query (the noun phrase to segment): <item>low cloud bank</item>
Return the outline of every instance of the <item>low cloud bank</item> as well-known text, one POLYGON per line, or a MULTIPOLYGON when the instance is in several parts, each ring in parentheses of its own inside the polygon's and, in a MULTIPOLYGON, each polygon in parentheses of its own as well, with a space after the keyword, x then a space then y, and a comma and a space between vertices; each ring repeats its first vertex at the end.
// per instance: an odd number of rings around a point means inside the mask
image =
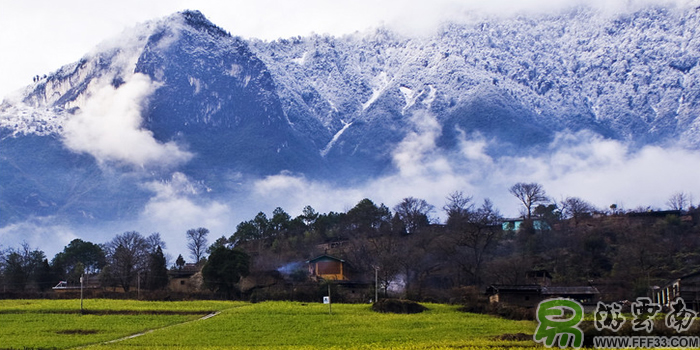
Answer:
POLYGON ((187 253, 185 233, 189 229, 203 227, 210 229, 210 243, 223 235, 229 237, 235 230, 235 224, 231 222, 233 211, 229 205, 215 200, 202 200, 201 195, 209 190, 206 186, 191 180, 184 174, 175 172, 170 179, 163 181, 154 181, 143 185, 155 194, 146 205, 136 224, 140 228, 149 232, 159 232, 168 245, 168 251, 175 255, 180 254, 187 258, 187 253))
POLYGON ((445 203, 447 195, 455 191, 461 191, 476 198, 491 198, 505 216, 519 215, 519 202, 508 192, 508 188, 518 182, 536 182, 542 184, 552 200, 560 200, 569 196, 580 197, 603 209, 614 203, 621 207, 632 209, 639 207, 666 208, 666 202, 673 193, 700 193, 697 175, 700 170, 700 152, 677 147, 647 146, 639 150, 632 149, 626 142, 606 139, 592 132, 560 133, 544 152, 523 157, 504 157, 494 158, 487 153, 488 145, 493 142, 478 135, 463 135, 457 152, 439 149, 434 143, 441 131, 433 116, 419 113, 413 117, 414 132, 408 134, 395 150, 392 156, 397 170, 395 174, 375 179, 357 187, 335 188, 325 183, 307 180, 303 175, 283 173, 255 181, 251 196, 264 198, 268 208, 274 205, 299 213, 304 205, 310 204, 319 211, 346 210, 365 197, 392 207, 406 197, 411 196, 422 198, 439 208, 445 203))
POLYGON ((173 167, 188 161, 193 155, 183 150, 174 142, 161 142, 155 139, 153 133, 149 130, 142 128, 143 119, 141 114, 147 103, 148 97, 157 89, 158 84, 151 81, 148 76, 139 73, 131 75, 126 82, 116 88, 104 78, 91 88, 84 106, 65 123, 64 130, 64 143, 71 151, 90 154, 101 164, 114 163, 138 168, 173 167))
POLYGON ((63 247, 75 238, 79 238, 79 234, 70 225, 60 222, 60 220, 54 217, 37 217, 18 223, 8 225, 0 228, 0 251, 10 248, 19 248, 23 243, 27 243, 32 249, 39 249, 45 252, 49 261, 53 258, 55 254, 63 250, 63 247))
MULTIPOLYGON (((493 157, 486 152, 494 141, 475 134, 462 133, 458 149, 449 151, 437 147, 436 142, 442 131, 434 116, 426 113, 417 113, 410 120, 413 129, 393 151, 393 160, 396 170, 392 175, 376 178, 357 186, 337 187, 325 182, 311 180, 300 174, 287 172, 250 180, 238 179, 245 190, 213 196, 206 184, 176 171, 164 180, 144 182, 141 186, 153 194, 134 221, 111 224, 89 229, 77 229, 54 218, 34 219, 0 229, 3 248, 19 246, 23 240, 45 251, 50 258, 72 239, 78 237, 102 244, 123 231, 136 230, 145 235, 158 231, 168 245, 167 252, 175 258, 179 253, 188 258, 185 233, 190 228, 205 227, 210 230, 210 242, 221 236, 231 237, 239 222, 252 219, 259 210, 270 215, 275 207, 281 207, 293 216, 300 215, 304 206, 310 205, 320 212, 347 211, 365 197, 392 207, 408 196, 425 199, 439 209, 432 215, 441 221, 447 219, 441 209, 450 193, 460 191, 473 196, 477 202, 489 197, 505 217, 519 216, 519 201, 508 192, 508 188, 517 182, 536 182, 542 184, 551 199, 560 200, 568 196, 579 197, 604 210, 614 203, 625 210, 640 207, 667 208, 666 202, 673 193, 682 192, 692 195, 700 193, 697 175, 700 171, 700 152, 677 147, 648 146, 641 149, 635 149, 623 141, 609 140, 591 132, 559 133, 549 146, 540 153, 522 157, 493 157)), ((694 197, 696 207, 700 198, 694 197)))

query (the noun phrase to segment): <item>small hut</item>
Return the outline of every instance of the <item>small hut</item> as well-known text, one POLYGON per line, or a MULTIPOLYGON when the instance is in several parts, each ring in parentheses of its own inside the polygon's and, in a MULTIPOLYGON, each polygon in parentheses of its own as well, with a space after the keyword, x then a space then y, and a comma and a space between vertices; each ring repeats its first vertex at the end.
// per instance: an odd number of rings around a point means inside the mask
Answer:
POLYGON ((312 278, 320 278, 326 280, 334 280, 339 281, 348 280, 346 264, 345 260, 324 254, 306 262, 309 264, 309 273, 312 278))

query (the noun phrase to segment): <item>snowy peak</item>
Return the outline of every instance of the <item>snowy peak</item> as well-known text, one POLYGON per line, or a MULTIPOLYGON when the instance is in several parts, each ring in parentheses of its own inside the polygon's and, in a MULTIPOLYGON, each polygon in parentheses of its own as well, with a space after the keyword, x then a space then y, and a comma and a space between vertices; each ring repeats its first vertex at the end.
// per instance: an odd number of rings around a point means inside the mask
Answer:
MULTIPOLYGON (((7 99, 0 107, 0 126, 13 129, 15 134, 35 134, 44 135, 61 133, 63 125, 70 115, 78 111, 95 91, 104 86, 110 85, 116 89, 129 80, 136 73, 144 73, 144 67, 148 65, 147 59, 156 56, 164 57, 169 48, 185 37, 191 43, 190 51, 211 49, 219 43, 235 43, 234 48, 245 46, 242 42, 207 20, 200 11, 184 11, 162 19, 144 23, 123 32, 120 36, 105 41, 78 61, 67 65, 50 74, 34 77, 34 84, 25 88, 19 99, 7 99), (200 43, 210 43, 206 48, 200 43)), ((152 69, 149 75, 154 82, 159 82, 164 78, 162 70, 152 69)), ((233 75, 240 73, 240 66, 232 65, 227 68, 228 74, 233 75)), ((201 82, 193 79, 190 84, 201 86, 201 82)), ((228 44, 224 51, 230 50, 232 45, 228 44)))
POLYGON ((35 107, 47 105, 67 109, 71 108, 70 102, 74 101, 87 87, 91 80, 112 74, 116 86, 130 74, 133 74, 137 61, 147 45, 149 50, 164 50, 181 36, 183 31, 209 36, 214 42, 220 38, 231 38, 229 34, 206 19, 200 11, 183 11, 163 19, 145 23, 125 31, 118 37, 107 40, 96 47, 96 49, 77 62, 64 66, 52 74, 36 77, 34 84, 26 88, 29 92, 22 102, 35 107))
POLYGON ((207 19, 200 11, 196 10, 186 10, 174 15, 176 17, 181 17, 184 21, 184 23, 190 27, 199 31, 208 33, 214 37, 230 37, 230 34, 214 24, 207 19))
POLYGON ((483 152, 470 158, 495 160, 551 151, 550 144, 562 133, 579 132, 596 137, 629 141, 630 147, 671 144, 697 150, 700 146, 700 13, 693 7, 652 7, 612 16, 581 8, 559 14, 486 19, 463 24, 446 24, 433 37, 406 37, 385 28, 339 37, 313 35, 266 42, 233 37, 197 11, 186 11, 136 26, 54 73, 39 77, 18 98, 0 105, 0 168, 14 170, 0 173, 0 195, 1 220, 21 219, 40 211, 43 215, 79 215, 80 219, 127 217, 150 202, 147 183, 159 183, 176 175, 208 189, 202 195, 228 199, 244 178, 288 174, 339 184, 358 183, 379 175, 420 172, 421 161, 438 154, 458 158, 475 139, 483 152), (32 162, 21 161, 29 155, 43 155, 32 162))
POLYGON ((342 120, 371 122, 388 115, 398 121, 413 111, 426 110, 443 116, 458 113, 480 91, 489 86, 511 96, 513 101, 531 115, 532 122, 556 129, 591 129, 606 136, 646 143, 680 138, 687 146, 696 147, 700 145, 694 125, 698 112, 697 85, 699 48, 696 30, 700 27, 697 10, 690 7, 652 7, 613 16, 597 13, 593 10, 581 7, 563 14, 495 19, 474 24, 449 24, 434 38, 401 38, 384 30, 338 38, 317 36, 278 41, 270 43, 254 42, 252 47, 272 71, 286 105, 312 112, 333 134, 344 128, 342 120))
POLYGON ((117 88, 135 73, 145 74, 172 94, 174 86, 188 86, 178 91, 206 98, 201 112, 184 117, 187 124, 234 125, 244 116, 224 113, 226 96, 235 97, 228 87, 261 91, 270 107, 282 109, 279 118, 314 144, 317 151, 330 156, 338 146, 340 154, 357 154, 368 143, 347 137, 366 133, 356 128, 390 128, 402 136, 404 119, 418 111, 428 111, 456 124, 448 127, 478 127, 475 131, 489 133, 473 121, 458 115, 481 116, 463 111, 483 89, 506 94, 530 116, 527 120, 553 129, 590 129, 610 137, 651 142, 670 137, 682 139, 686 145, 700 145, 696 122, 700 99, 694 92, 700 55, 697 39, 698 11, 689 7, 653 7, 614 16, 604 16, 582 6, 564 14, 486 20, 469 24, 448 24, 433 38, 405 38, 385 28, 338 38, 326 36, 301 37, 270 42, 248 41, 233 37, 197 11, 185 11, 139 26, 102 45, 79 61, 37 80, 20 103, 5 103, 2 108, 2 125, 24 132, 58 133, 67 115, 81 108, 94 85, 109 84, 117 88))

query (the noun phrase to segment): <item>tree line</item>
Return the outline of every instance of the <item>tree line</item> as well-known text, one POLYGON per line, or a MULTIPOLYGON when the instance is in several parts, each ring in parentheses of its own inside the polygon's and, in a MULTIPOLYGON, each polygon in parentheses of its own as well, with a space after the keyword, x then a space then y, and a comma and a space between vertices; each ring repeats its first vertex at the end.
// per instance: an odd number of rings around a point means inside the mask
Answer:
POLYGON ((601 210, 580 197, 568 197, 557 201, 548 196, 543 186, 537 183, 516 183, 508 190, 521 204, 521 218, 505 220, 492 201, 487 198, 480 201, 462 192, 448 194, 441 209, 446 215, 444 223, 434 219, 438 209, 421 198, 407 197, 391 208, 365 198, 345 212, 318 213, 308 205, 299 216, 292 218, 282 208, 276 208, 270 217, 261 212, 251 219, 240 223, 231 237, 219 239, 249 253, 252 259, 251 269, 261 271, 273 270, 291 261, 304 261, 325 253, 347 260, 359 275, 373 280, 376 271, 384 293, 390 293, 393 286, 400 285, 404 298, 448 300, 465 287, 476 287, 483 291, 489 284, 528 284, 534 282, 527 277, 531 271, 546 270, 553 276, 553 283, 565 286, 596 286, 606 298, 621 300, 648 295, 652 286, 665 284, 671 279, 700 269, 700 210, 693 205, 689 194, 679 193, 672 195, 667 202, 668 210, 641 207, 633 210, 626 210, 615 204, 601 210))
MULTIPOLYGON (((25 242, 18 248, 10 248, 0 252, 0 271, 2 292, 12 292, 19 293, 47 291, 63 280, 69 286, 80 286, 81 277, 88 276, 96 277, 101 287, 107 289, 120 289, 127 293, 135 287, 147 290, 160 290, 165 288, 169 282, 167 259, 163 251, 167 246, 158 232, 145 236, 135 231, 128 231, 117 235, 107 243, 97 244, 79 239, 74 239, 49 262, 44 252, 38 249, 33 249, 25 242)), ((185 234, 195 268, 202 268, 208 262, 204 255, 211 253, 210 259, 218 263, 217 256, 235 256, 242 262, 237 265, 239 275, 247 273, 247 254, 216 245, 208 246, 207 239, 208 229, 204 228, 189 229, 185 234)), ((229 293, 231 289, 219 275, 232 275, 226 266, 215 266, 202 269, 205 285, 211 289, 229 293)), ((183 269, 187 263, 180 254, 171 269, 183 269)), ((225 261, 223 265, 231 263, 225 261)))
POLYGON ((81 277, 88 275, 98 275, 100 284, 105 287, 120 287, 127 292, 132 288, 134 282, 143 283, 143 289, 154 289, 163 288, 168 282, 166 257, 163 252, 165 245, 159 234, 155 233, 145 237, 136 231, 129 231, 118 235, 105 244, 97 244, 79 239, 74 239, 50 261, 40 249, 31 249, 27 242, 17 249, 10 248, 1 253, 2 288, 4 292, 46 291, 62 280, 70 285, 79 286, 81 277))
MULTIPOLYGON (((465 287, 483 288, 490 284, 527 284, 527 271, 548 270, 554 277, 554 282, 563 285, 596 285, 612 298, 630 298, 647 294, 649 286, 662 284, 668 279, 700 268, 699 212, 686 193, 675 193, 668 201, 670 211, 660 216, 647 208, 628 211, 613 205, 603 211, 577 196, 555 201, 548 197, 542 185, 535 183, 516 183, 508 190, 522 205, 518 229, 508 223, 488 197, 480 201, 460 191, 448 195, 441 209, 446 215, 445 222, 438 222, 434 215, 439 211, 435 206, 420 198, 407 197, 391 208, 366 198, 345 212, 320 213, 310 206, 304 207, 300 215, 293 217, 278 206, 269 216, 263 212, 239 224, 229 237, 223 236, 209 244, 207 228, 192 228, 185 233, 192 264, 202 275, 204 287, 229 298, 239 297, 237 281, 249 273, 275 270, 296 261, 296 270, 290 274, 299 281, 306 278, 303 262, 326 252, 349 261, 356 276, 378 276, 383 293, 388 294, 398 285, 404 297, 446 299, 465 287)), ((43 252, 27 245, 2 251, 0 257, 3 291, 47 291, 61 279, 75 285, 83 274, 97 275, 103 288, 121 288, 127 292, 138 283, 142 289, 163 289, 168 283, 168 263, 163 251, 165 243, 157 232, 145 237, 134 230, 117 235, 107 243, 97 244, 78 239, 72 241, 50 261, 43 252)), ((185 259, 180 254, 169 268, 182 269, 186 267, 185 259)))

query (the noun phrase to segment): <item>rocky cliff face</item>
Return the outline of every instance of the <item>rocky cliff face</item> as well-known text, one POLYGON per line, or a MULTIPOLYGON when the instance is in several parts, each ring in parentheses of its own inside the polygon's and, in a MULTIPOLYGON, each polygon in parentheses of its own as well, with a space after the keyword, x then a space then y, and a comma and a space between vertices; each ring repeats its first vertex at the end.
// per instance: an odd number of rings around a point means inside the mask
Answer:
POLYGON ((696 32, 700 26, 698 9, 654 7, 623 15, 603 16, 583 7, 557 15, 485 20, 468 24, 448 24, 432 37, 408 38, 383 28, 342 37, 312 36, 266 42, 236 38, 210 22, 199 12, 187 11, 142 25, 29 86, 19 101, 5 101, 0 108, 0 218, 2 225, 34 215, 56 215, 90 220, 126 218, 141 210, 149 195, 143 181, 169 181, 173 173, 184 174, 195 185, 191 190, 203 196, 230 196, 244 178, 290 172, 334 183, 358 182, 396 170, 395 150, 405 138, 427 131, 437 134, 436 146, 449 153, 471 137, 489 140, 487 152, 493 157, 543 152, 558 132, 587 130, 607 138, 629 141, 637 146, 676 144, 694 150, 700 146, 700 41, 696 32))

